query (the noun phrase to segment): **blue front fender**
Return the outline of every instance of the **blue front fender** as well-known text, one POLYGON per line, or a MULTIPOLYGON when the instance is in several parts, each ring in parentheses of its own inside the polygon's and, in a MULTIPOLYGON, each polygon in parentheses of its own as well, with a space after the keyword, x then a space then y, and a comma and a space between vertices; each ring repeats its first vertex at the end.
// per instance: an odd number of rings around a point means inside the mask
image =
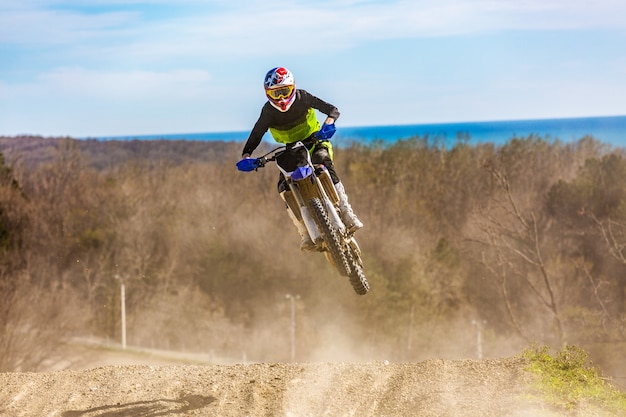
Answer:
POLYGON ((292 180, 297 181, 307 178, 313 174, 313 170, 310 166, 306 166, 298 167, 291 175, 292 180))

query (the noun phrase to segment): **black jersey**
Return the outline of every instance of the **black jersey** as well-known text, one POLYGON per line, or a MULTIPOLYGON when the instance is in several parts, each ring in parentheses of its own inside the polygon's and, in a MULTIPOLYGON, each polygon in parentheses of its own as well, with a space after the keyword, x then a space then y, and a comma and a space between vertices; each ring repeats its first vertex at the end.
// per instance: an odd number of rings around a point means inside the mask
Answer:
POLYGON ((281 143, 292 143, 304 140, 320 129, 320 125, 314 110, 317 110, 336 120, 340 113, 336 107, 301 89, 297 89, 294 101, 288 111, 282 112, 271 105, 269 101, 265 103, 244 147, 242 154, 251 154, 259 145, 264 134, 269 130, 275 140, 281 143))

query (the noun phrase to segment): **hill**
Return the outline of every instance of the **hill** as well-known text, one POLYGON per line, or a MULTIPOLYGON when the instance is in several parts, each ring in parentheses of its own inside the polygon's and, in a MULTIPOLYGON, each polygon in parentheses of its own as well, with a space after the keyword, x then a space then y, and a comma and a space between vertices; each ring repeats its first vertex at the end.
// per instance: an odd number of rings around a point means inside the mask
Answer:
POLYGON ((235 161, 240 154, 242 144, 234 142, 220 141, 183 141, 161 140, 109 140, 105 141, 93 139, 82 140, 69 138, 50 138, 35 136, 0 137, 0 151, 9 162, 20 158, 26 167, 31 168, 40 164, 52 162, 62 147, 73 147, 81 152, 86 158, 91 166, 97 169, 105 168, 128 161, 135 160, 139 158, 152 161, 165 161, 169 164, 175 165, 187 162, 197 162, 216 161, 226 158, 235 161))
POLYGON ((529 398, 532 375, 525 371, 526 361, 520 358, 491 360, 430 360, 418 363, 329 363, 221 365, 201 366, 107 366, 81 371, 61 371, 41 373, 0 373, 0 414, 7 417, 30 416, 92 417, 97 416, 342 416, 455 416, 558 416, 562 414, 543 410, 544 405, 529 398))

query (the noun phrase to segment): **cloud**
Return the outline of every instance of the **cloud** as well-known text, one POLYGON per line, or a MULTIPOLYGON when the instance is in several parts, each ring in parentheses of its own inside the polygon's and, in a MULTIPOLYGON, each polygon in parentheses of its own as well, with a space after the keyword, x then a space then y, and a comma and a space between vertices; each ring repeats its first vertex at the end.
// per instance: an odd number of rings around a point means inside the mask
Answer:
POLYGON ((139 22, 139 14, 135 12, 128 12, 118 11, 95 14, 88 14, 65 10, 31 9, 25 9, 7 10, 0 7, 0 45, 7 44, 34 47, 40 47, 48 45, 61 45, 74 44, 101 39, 118 38, 129 34, 128 28, 139 22))
POLYGON ((95 71, 125 71, 141 69, 166 72, 181 68, 210 68, 214 71, 230 62, 242 62, 264 58, 299 58, 319 55, 324 52, 337 53, 377 40, 446 37, 525 30, 585 29, 594 28, 626 30, 626 2, 619 0, 601 0, 591 3, 581 0, 443 0, 435 2, 422 0, 332 0, 304 1, 252 0, 234 5, 226 1, 178 0, 20 0, 0 0, 0 50, 6 61, 0 64, 0 78, 4 67, 14 62, 31 74, 35 74, 35 68, 79 67, 95 71), (33 53, 38 53, 36 62, 32 62, 33 53))
MULTIPOLYGON (((135 109, 171 104, 159 119, 173 120, 185 101, 199 108, 209 108, 223 128, 244 125, 257 116, 258 105, 263 99, 259 76, 276 63, 288 66, 307 82, 306 87, 331 100, 341 97, 346 116, 357 113, 369 121, 385 93, 391 97, 413 89, 418 93, 407 96, 405 121, 417 117, 468 119, 462 115, 468 106, 452 111, 448 102, 429 111, 433 98, 425 99, 424 109, 417 113, 418 101, 451 89, 470 98, 484 96, 485 89, 502 90, 497 82, 504 73, 513 85, 566 79, 570 85, 592 84, 594 76, 619 85, 622 79, 613 75, 618 66, 622 75, 626 69, 622 44, 626 31, 626 3, 622 0, 601 0, 594 2, 579 0, 337 0, 251 0, 240 2, 217 0, 0 0, 0 98, 12 98, 12 106, 5 108, 5 120, 18 119, 19 114, 30 116, 26 123, 41 119, 33 111, 33 101, 65 110, 80 123, 78 102, 84 107, 100 106, 97 114, 121 112, 121 102, 135 109), (394 67, 402 83, 391 87, 378 80, 381 65, 394 67), (337 72, 318 75, 320 67, 315 61, 322 54, 337 72), (348 111, 353 98, 358 97, 359 111, 348 111), (427 84, 434 92, 425 96, 421 91, 427 84), (583 64, 569 71, 565 63, 583 64), (379 84, 384 87, 380 93, 372 90, 379 84), (241 120, 226 119, 236 113, 241 120)), ((479 110, 488 115, 508 106, 485 106, 479 110)), ((192 124, 190 112, 185 110, 184 130, 192 124)), ((385 119, 396 123, 396 111, 385 119)), ((151 130, 158 127, 146 121, 151 130)), ((498 100, 510 100, 510 95, 498 100)))
POLYGON ((547 2, 527 1, 520 4, 510 1, 454 1, 424 2, 411 0, 385 3, 379 2, 357 2, 348 5, 344 4, 313 5, 298 3, 292 6, 270 1, 261 8, 246 8, 190 17, 183 17, 165 22, 156 22, 145 27, 143 32, 153 34, 142 38, 139 49, 164 56, 214 56, 226 59, 239 58, 248 59, 266 55, 307 56, 319 54, 325 51, 341 51, 376 40, 409 39, 492 33, 510 30, 569 30, 596 27, 608 28, 619 24, 624 25, 624 20, 616 17, 626 15, 626 6, 616 5, 605 10, 601 7, 593 8, 581 3, 547 2))
POLYGON ((302 1, 288 2, 272 0, 246 2, 235 9, 224 2, 204 2, 189 0, 180 2, 151 0, 123 2, 105 1, 31 1, 14 8, 6 0, 0 3, 0 38, 3 42, 46 44, 64 42, 71 44, 94 40, 107 40, 110 44, 159 45, 166 51, 173 51, 175 45, 187 52, 210 51, 215 53, 256 54, 279 48, 294 50, 352 44, 373 39, 443 36, 506 30, 573 29, 600 27, 626 29, 626 3, 615 0, 603 0, 591 3, 579 0, 444 0, 436 2, 411 0, 381 1, 328 1, 314 2, 302 1), (155 13, 156 9, 165 7, 173 13, 155 13))
POLYGON ((200 70, 176 70, 169 72, 135 71, 125 72, 98 72, 69 68, 56 70, 41 77, 43 81, 48 81, 52 86, 60 88, 67 93, 79 95, 89 92, 88 94, 115 99, 138 96, 145 100, 154 97, 165 96, 171 98, 188 98, 202 94, 211 78, 208 72, 200 70))
POLYGON ((42 74, 33 82, 21 84, 0 84, 0 92, 6 97, 16 98, 21 97, 62 97, 66 99, 89 98, 115 101, 120 100, 126 101, 159 99, 176 100, 187 100, 201 97, 209 92, 211 88, 211 76, 207 71, 197 70, 175 70, 168 72, 142 71, 110 72, 92 71, 76 67, 63 67, 42 74))

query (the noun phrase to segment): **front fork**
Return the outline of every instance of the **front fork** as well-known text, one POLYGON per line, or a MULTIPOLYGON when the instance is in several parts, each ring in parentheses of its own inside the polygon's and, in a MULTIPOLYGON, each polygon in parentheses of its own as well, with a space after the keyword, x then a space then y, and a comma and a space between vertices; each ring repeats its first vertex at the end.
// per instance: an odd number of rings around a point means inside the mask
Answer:
POLYGON ((289 209, 297 220, 303 222, 313 242, 317 245, 322 241, 321 235, 311 215, 307 206, 303 203, 302 198, 298 192, 288 191, 282 191, 280 194, 282 199, 286 202, 288 211, 289 209))
POLYGON ((343 237, 345 234, 346 228, 338 213, 337 206, 339 199, 337 193, 330 176, 327 170, 319 170, 317 174, 298 181, 286 180, 290 190, 281 192, 281 196, 286 203, 288 207, 299 221, 303 221, 313 241, 317 244, 321 238, 318 228, 310 213, 307 202, 314 198, 319 198, 325 205, 326 210, 333 224, 343 237))
POLYGON ((319 192, 321 195, 322 200, 325 204, 327 212, 331 218, 332 223, 339 232, 341 236, 345 236, 346 228, 339 214, 338 205, 339 201, 339 197, 328 170, 322 167, 318 167, 316 170, 317 176, 315 177, 319 192))

